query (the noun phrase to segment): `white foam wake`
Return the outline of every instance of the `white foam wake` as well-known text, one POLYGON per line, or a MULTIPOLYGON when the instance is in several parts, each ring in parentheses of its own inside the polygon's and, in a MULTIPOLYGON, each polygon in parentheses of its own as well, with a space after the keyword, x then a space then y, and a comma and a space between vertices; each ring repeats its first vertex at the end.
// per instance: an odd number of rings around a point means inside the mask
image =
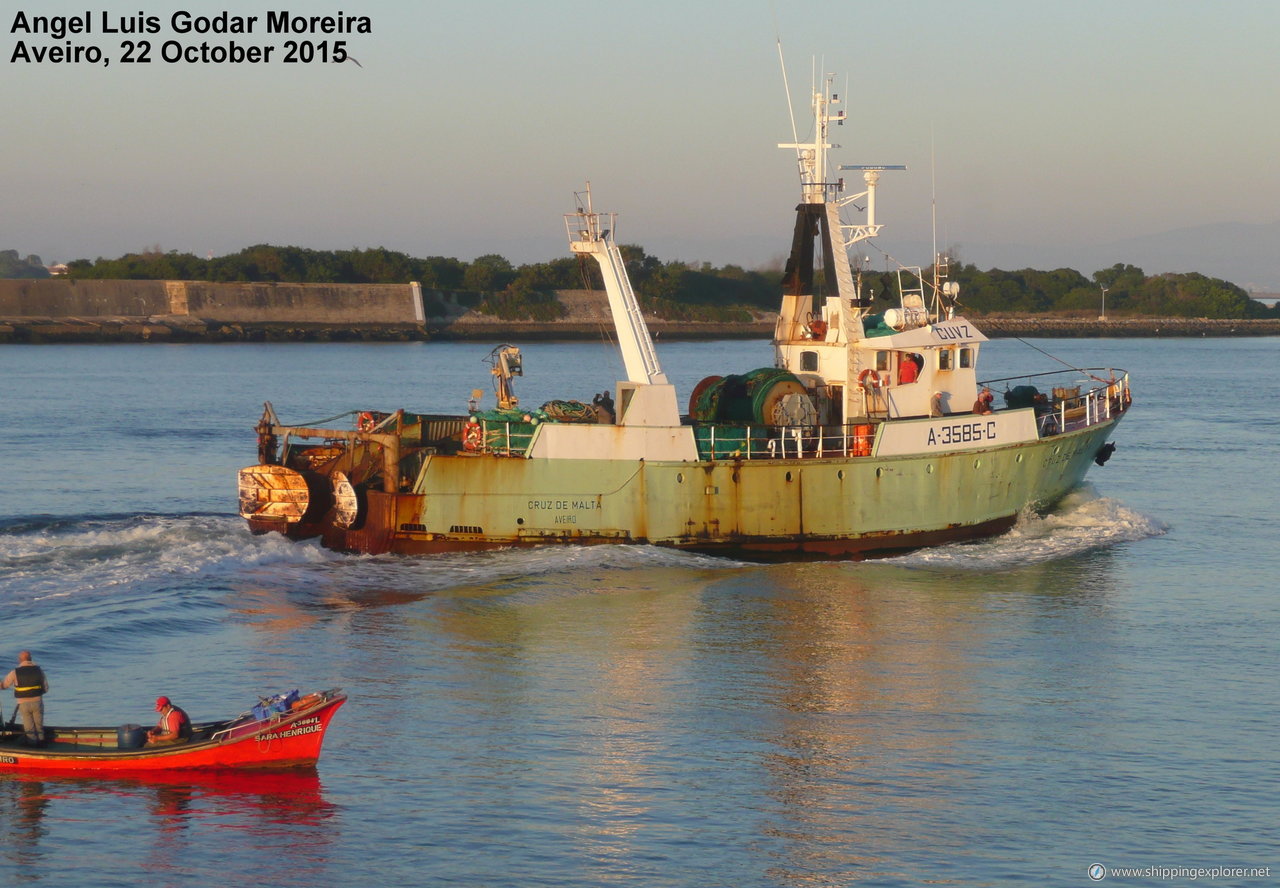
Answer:
POLYGON ((1158 520, 1140 513, 1113 499, 1098 496, 1091 488, 1085 487, 1071 493, 1052 513, 1042 516, 1026 512, 1006 534, 985 540, 916 551, 892 560, 895 565, 914 567, 998 570, 1051 561, 1164 534, 1169 528, 1158 520))
POLYGON ((332 560, 273 563, 245 572, 254 585, 281 588, 316 588, 341 589, 346 595, 364 590, 418 594, 465 587, 500 587, 508 583, 518 584, 558 574, 589 574, 665 568, 689 570, 734 568, 743 565, 725 559, 645 545, 613 545, 579 546, 550 545, 544 546, 422 556, 339 556, 332 560))
POLYGON ((141 582, 231 570, 268 563, 322 561, 336 556, 311 544, 297 544, 277 535, 255 537, 247 532, 239 519, 225 516, 132 516, 54 522, 0 535, 0 600, 29 599, 69 596, 136 584, 141 582))

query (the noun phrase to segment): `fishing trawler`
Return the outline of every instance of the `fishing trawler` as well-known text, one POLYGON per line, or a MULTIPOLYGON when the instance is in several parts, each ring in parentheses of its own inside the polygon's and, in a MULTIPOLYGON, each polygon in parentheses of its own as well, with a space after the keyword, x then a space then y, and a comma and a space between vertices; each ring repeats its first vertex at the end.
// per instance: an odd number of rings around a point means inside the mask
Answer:
POLYGON ((685 411, 661 366, 615 239, 617 216, 594 211, 589 186, 565 221, 571 251, 599 265, 625 370, 612 395, 588 404, 568 399, 522 409, 512 387, 522 370, 518 347, 500 347, 491 355, 498 407, 454 416, 369 410, 350 413, 344 426, 282 423, 269 402, 257 427, 259 463, 239 471, 239 511, 254 532, 278 532, 349 552, 418 554, 551 544, 640 543, 759 560, 866 557, 1004 532, 1027 510, 1047 510, 1082 482, 1091 464, 1103 464, 1115 446, 1107 441, 1132 402, 1128 375, 1123 370, 1091 368, 979 381, 977 366, 984 337, 977 324, 959 314, 958 288, 937 259, 930 270, 899 268, 896 306, 878 311, 849 248, 879 235, 876 200, 880 175, 901 165, 840 166, 861 176, 866 189, 846 195, 843 178, 828 174, 829 127, 845 120, 829 82, 813 91, 815 141, 780 145, 796 152, 802 187, 773 343, 775 366, 705 378, 691 391, 685 411), (841 217, 850 208, 866 213, 855 225, 841 217), (1004 395, 997 407, 991 385, 1004 395))

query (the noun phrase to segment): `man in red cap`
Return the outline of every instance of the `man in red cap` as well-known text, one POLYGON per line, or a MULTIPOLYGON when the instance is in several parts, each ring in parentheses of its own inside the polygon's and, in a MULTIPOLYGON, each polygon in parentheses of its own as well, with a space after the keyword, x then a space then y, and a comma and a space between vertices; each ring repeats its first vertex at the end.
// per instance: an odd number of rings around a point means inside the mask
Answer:
POLYGON ((157 726, 147 732, 147 742, 148 746, 182 743, 189 741, 192 735, 192 729, 189 717, 182 709, 172 704, 167 696, 159 696, 155 704, 155 710, 161 713, 157 726))

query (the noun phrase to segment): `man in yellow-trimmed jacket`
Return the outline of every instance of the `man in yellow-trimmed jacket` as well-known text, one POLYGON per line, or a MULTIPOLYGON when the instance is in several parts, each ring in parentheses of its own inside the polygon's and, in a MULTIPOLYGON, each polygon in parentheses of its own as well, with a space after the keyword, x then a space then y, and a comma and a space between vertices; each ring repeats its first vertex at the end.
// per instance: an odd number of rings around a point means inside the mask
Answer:
POLYGON ((44 742, 43 710, 43 696, 49 689, 48 681, 42 669, 33 662, 31 652, 23 650, 19 654, 19 662, 17 667, 9 672, 0 683, 0 690, 13 688, 24 730, 26 741, 29 745, 40 746, 44 742))

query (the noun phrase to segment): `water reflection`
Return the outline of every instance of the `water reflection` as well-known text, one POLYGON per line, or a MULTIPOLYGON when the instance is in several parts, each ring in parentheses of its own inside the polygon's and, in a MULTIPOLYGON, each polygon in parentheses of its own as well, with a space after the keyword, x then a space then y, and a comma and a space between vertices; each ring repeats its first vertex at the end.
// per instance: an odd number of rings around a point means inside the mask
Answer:
POLYGON ((440 588, 431 578, 431 561, 360 562, 371 571, 310 590, 269 591, 241 599, 263 618, 254 631, 263 647, 307 651, 313 669, 332 670, 360 702, 360 724, 339 731, 344 743, 334 750, 358 793, 381 800, 365 812, 362 829, 387 841, 422 811, 440 848, 499 844, 538 849, 524 864, 553 858, 571 863, 576 885, 662 878, 661 860, 679 858, 690 884, 743 868, 769 884, 834 884, 871 879, 915 881, 922 855, 960 860, 983 854, 983 817, 960 808, 997 774, 1025 765, 1026 751, 1057 740, 1042 735, 1062 728, 1053 713, 1097 698, 1113 679, 1113 562, 1106 551, 986 573, 950 562, 904 567, 889 563, 663 567, 607 562, 520 574, 525 552, 469 562, 487 567, 484 581, 440 588), (386 795, 387 774, 397 775, 394 799, 386 795))
MULTIPOLYGON (((689 778, 679 747, 687 731, 681 715, 685 695, 696 687, 689 673, 701 588, 726 571, 665 568, 618 570, 603 567, 458 590, 439 598, 416 621, 421 632, 430 632, 451 655, 433 669, 444 684, 457 683, 478 753, 463 765, 478 785, 504 785, 502 796, 481 801, 496 819, 549 854, 576 863, 577 884, 611 884, 661 878, 653 843, 682 841, 684 827, 668 821, 673 788, 689 778)), ((377 646, 361 639, 356 642, 368 650, 377 646)))
POLYGON ((0 831, 3 836, 0 853, 6 861, 16 869, 30 862, 46 831, 43 821, 49 802, 44 783, 39 780, 23 780, 5 776, 0 776, 0 831))
MULTIPOLYGON (((256 870, 270 883, 269 873, 287 873, 299 882, 323 876, 337 832, 334 806, 327 802, 315 769, 273 772, 182 772, 114 778, 0 774, 0 829, 6 861, 19 868, 29 868, 36 873, 45 854, 56 854, 62 843, 54 839, 49 850, 41 846, 70 823, 97 822, 97 839, 109 847, 109 854, 140 862, 145 869, 169 881, 177 875, 207 870, 209 875, 256 870)), ((94 864, 110 870, 109 858, 94 864)))
POLYGON ((913 862, 961 859, 980 850, 983 818, 954 807, 1001 766, 1000 743, 1040 739, 1019 737, 1018 712, 1091 700, 1110 679, 1106 661, 1090 655, 1089 646, 1107 632, 1107 559, 1090 557, 1078 563, 1043 564, 998 574, 909 571, 890 565, 805 565, 771 570, 767 614, 756 617, 769 627, 769 669, 776 706, 764 731, 768 749, 759 760, 777 810, 762 832, 780 846, 770 851, 769 877, 785 884, 831 884, 859 880, 902 879, 913 862), (1030 635, 1046 639, 1030 653, 1014 648, 1030 635), (1009 673, 1024 673, 1034 685, 1007 686, 1009 673), (968 821, 972 830, 940 827, 968 821))

